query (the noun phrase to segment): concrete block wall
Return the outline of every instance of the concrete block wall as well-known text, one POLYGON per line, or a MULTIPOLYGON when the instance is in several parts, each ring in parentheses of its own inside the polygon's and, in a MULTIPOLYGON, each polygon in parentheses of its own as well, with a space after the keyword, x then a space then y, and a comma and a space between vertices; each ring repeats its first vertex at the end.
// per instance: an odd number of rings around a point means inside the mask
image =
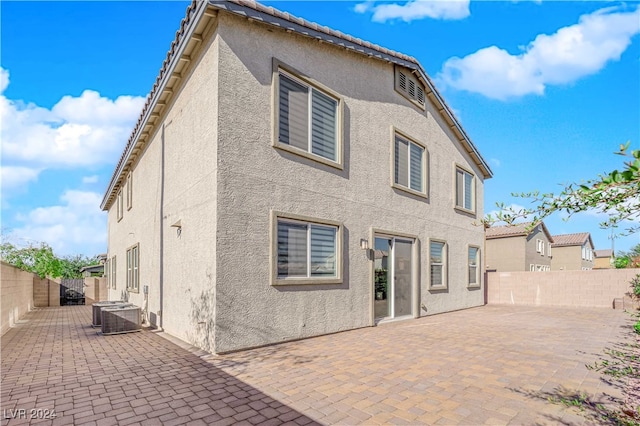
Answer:
POLYGON ((60 306, 60 283, 56 281, 47 278, 41 279, 38 276, 32 275, 33 284, 33 302, 35 307, 47 307, 60 306))
POLYGON ((0 324, 0 335, 4 334, 11 327, 26 313, 33 308, 33 275, 5 263, 1 261, 0 278, 0 288, 1 296, 0 315, 1 319, 0 324))
POLYGON ((106 300, 108 299, 108 291, 107 287, 106 278, 88 277, 84 278, 85 292, 85 304, 90 305, 96 302, 106 300))
POLYGON ((625 295, 631 290, 630 282, 636 275, 640 273, 640 269, 609 269, 609 270, 529 272, 487 272, 487 304, 506 304, 538 306, 606 307, 612 309, 615 299, 630 299, 625 295))

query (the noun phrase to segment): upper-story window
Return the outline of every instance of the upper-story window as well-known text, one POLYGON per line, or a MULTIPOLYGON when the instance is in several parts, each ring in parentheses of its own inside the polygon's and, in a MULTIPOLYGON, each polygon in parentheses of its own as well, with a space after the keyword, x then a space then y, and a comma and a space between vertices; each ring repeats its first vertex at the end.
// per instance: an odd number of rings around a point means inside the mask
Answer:
POLYGON ((123 195, 122 190, 121 188, 118 192, 117 197, 117 220, 119 221, 122 219, 123 215, 123 195))
POLYGON ((129 172, 128 176, 127 177, 127 185, 126 183, 127 189, 127 199, 126 197, 127 205, 127 210, 130 210, 132 207, 132 200, 133 196, 132 187, 132 172, 129 172))
POLYGON ((425 103, 425 93, 423 85, 418 80, 415 76, 406 69, 398 67, 396 67, 395 84, 395 89, 404 96, 424 109, 425 103))
POLYGON ((341 100, 339 96, 310 79, 302 77, 299 73, 283 69, 275 60, 276 79, 276 103, 275 107, 276 117, 274 144, 275 146, 338 168, 342 168, 341 107, 341 100))
POLYGON ((456 207, 471 212, 475 212, 475 179, 473 174, 458 166, 456 169, 456 207))
POLYGON ((547 250, 548 248, 547 253, 548 257, 552 257, 551 251, 551 247, 552 247, 550 242, 548 243, 547 244, 547 250))
POLYGON ((397 188, 410 192, 426 198, 426 188, 427 184, 426 179, 426 148, 421 144, 403 134, 394 131, 393 150, 393 181, 392 185, 397 188))

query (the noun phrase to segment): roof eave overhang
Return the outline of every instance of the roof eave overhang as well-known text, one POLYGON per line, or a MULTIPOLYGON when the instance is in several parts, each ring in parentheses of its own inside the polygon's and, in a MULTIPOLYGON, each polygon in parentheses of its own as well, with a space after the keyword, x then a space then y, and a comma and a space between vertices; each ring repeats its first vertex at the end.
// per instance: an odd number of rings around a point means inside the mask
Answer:
POLYGON ((160 71, 130 137, 111 178, 100 205, 101 210, 107 210, 113 202, 124 176, 132 164, 132 157, 136 156, 143 148, 146 138, 150 136, 151 131, 155 126, 166 105, 166 101, 159 100, 172 95, 172 91, 166 89, 171 80, 176 84, 175 79, 181 80, 183 76, 175 72, 176 68, 181 61, 191 59, 183 53, 186 49, 194 44, 202 42, 202 36, 196 33, 196 28, 203 28, 203 19, 212 19, 215 15, 215 11, 211 10, 206 2, 194 0, 188 8, 186 16, 183 20, 160 71))

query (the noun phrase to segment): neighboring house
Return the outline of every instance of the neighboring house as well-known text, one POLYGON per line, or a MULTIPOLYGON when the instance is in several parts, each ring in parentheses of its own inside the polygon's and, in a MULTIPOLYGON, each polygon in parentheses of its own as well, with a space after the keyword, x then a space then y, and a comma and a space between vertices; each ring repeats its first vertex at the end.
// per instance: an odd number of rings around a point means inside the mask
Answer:
POLYGON ((553 251, 553 256, 551 266, 551 270, 590 270, 594 268, 594 245, 589 233, 576 233, 572 234, 552 235, 553 241, 552 245, 553 251))
POLYGON ((552 238, 543 221, 534 226, 529 222, 515 225, 488 227, 485 234, 486 242, 486 269, 503 272, 524 271, 549 271, 551 267, 552 251, 552 238))
POLYGON ((104 276, 105 264, 108 257, 106 253, 102 254, 96 256, 96 260, 97 264, 87 266, 83 267, 80 271, 83 277, 90 277, 95 276, 100 277, 104 276))
POLYGON ((594 250, 594 264, 593 269, 609 269, 613 268, 613 250, 609 249, 605 249, 601 250, 594 250))
POLYGON ((125 298, 143 308, 151 324, 208 351, 219 353, 372 325, 381 321, 410 318, 482 305, 484 298, 481 262, 484 230, 473 223, 483 217, 483 182, 493 174, 417 60, 252 2, 192 2, 136 126, 116 168, 101 205, 108 213, 108 278, 111 299, 125 298))

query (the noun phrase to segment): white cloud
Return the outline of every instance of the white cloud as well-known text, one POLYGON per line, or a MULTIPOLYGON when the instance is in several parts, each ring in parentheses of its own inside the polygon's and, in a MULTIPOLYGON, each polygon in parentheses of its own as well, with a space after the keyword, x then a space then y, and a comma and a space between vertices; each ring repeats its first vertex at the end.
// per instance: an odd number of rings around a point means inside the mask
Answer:
POLYGON ((502 162, 498 159, 496 158, 492 158, 488 160, 490 161, 490 163, 495 167, 500 167, 501 163, 502 162))
POLYGON ((94 175, 90 176, 86 176, 82 178, 82 183, 86 184, 90 184, 97 183, 99 179, 99 176, 97 175, 94 175))
POLYGON ((477 93, 491 98, 504 100, 508 98, 532 94, 542 95, 547 86, 571 83, 585 76, 597 73, 611 61, 618 60, 631 42, 631 38, 640 32, 640 7, 632 11, 622 11, 617 8, 602 9, 590 14, 581 16, 578 24, 562 28, 552 35, 540 34, 527 46, 522 48, 522 53, 514 55, 496 46, 484 48, 462 58, 454 57, 447 60, 437 78, 445 86, 477 93))
POLYGON ((9 72, 6 70, 0 67, 0 93, 3 93, 6 88, 8 87, 9 83, 9 72))
MULTIPOLYGON (((0 96, 0 119, 2 123, 1 133, 3 162, 41 168, 68 167, 86 166, 113 162, 122 151, 144 103, 144 97, 121 96, 114 100, 103 97, 95 91, 85 90, 79 97, 65 96, 51 109, 43 108, 36 105, 8 99, 4 96, 0 96)), ((0 87, 5 87, 9 80, 7 71, 0 68, 0 87)))
POLYGON ((26 214, 19 215, 17 220, 24 223, 23 226, 11 230, 11 238, 15 240, 43 242, 47 242, 54 250, 59 255, 80 253, 91 256, 106 250, 106 213, 99 209, 101 194, 85 191, 69 190, 64 192, 60 198, 60 205, 35 208, 26 214))
POLYGON ((425 18, 451 20, 464 19, 470 15, 469 8, 469 0, 411 0, 401 4, 381 4, 377 5, 372 1, 367 1, 356 5, 354 10, 359 13, 373 12, 372 20, 376 22, 384 22, 391 20, 398 19, 407 22, 425 18))
POLYGON ((18 189, 24 189, 29 182, 36 181, 41 170, 27 167, 15 166, 0 166, 1 186, 3 191, 18 189))

